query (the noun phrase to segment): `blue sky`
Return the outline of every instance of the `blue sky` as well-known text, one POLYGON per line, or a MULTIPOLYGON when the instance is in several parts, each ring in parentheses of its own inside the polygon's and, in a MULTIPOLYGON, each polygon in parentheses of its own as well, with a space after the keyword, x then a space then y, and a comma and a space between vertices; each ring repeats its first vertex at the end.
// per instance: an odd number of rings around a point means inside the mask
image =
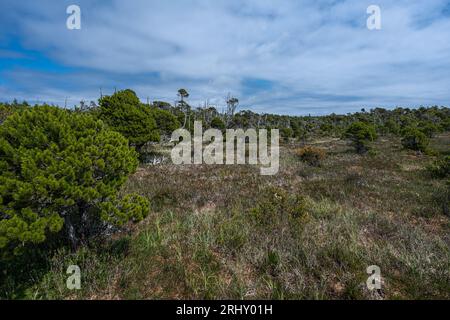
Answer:
POLYGON ((314 0, 169 0, 104 0, 47 0, 31 1, 1 0, 0 8, 0 101, 9 101, 13 99, 63 104, 67 97, 70 106, 82 100, 97 100, 101 87, 104 95, 125 87, 135 90, 141 99, 161 100, 172 102, 176 99, 176 91, 182 87, 190 91, 190 105, 197 106, 207 100, 221 108, 229 92, 241 99, 240 109, 297 115, 312 114, 344 113, 377 107, 392 108, 396 106, 417 107, 423 105, 450 105, 450 3, 443 0, 416 1, 314 0), (82 30, 66 29, 66 7, 72 4, 80 5, 82 14, 82 30), (381 7, 382 30, 371 31, 366 28, 367 8, 371 3, 381 7))

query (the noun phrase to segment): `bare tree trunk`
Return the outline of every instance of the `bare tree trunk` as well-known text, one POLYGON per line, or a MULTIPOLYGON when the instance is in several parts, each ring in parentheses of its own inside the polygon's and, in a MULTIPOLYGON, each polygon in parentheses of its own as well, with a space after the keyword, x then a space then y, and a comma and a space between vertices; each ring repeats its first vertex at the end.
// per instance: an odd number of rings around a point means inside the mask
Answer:
POLYGON ((187 114, 184 110, 183 112, 184 113, 184 117, 183 130, 186 126, 187 118, 187 114))

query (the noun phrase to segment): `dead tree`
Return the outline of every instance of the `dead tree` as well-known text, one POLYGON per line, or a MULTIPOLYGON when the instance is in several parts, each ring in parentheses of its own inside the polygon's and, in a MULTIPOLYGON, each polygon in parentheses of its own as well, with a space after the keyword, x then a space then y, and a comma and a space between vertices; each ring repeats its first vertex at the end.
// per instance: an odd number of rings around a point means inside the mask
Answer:
POLYGON ((184 101, 184 99, 189 97, 189 93, 184 89, 179 89, 177 94, 180 98, 180 101, 178 101, 178 105, 180 106, 181 110, 184 114, 184 121, 183 128, 185 128, 188 116, 189 109, 189 105, 184 101))
POLYGON ((228 94, 226 102, 227 103, 226 120, 226 126, 228 127, 229 124, 234 115, 236 109, 239 103, 239 100, 235 97, 233 97, 229 94, 228 94))

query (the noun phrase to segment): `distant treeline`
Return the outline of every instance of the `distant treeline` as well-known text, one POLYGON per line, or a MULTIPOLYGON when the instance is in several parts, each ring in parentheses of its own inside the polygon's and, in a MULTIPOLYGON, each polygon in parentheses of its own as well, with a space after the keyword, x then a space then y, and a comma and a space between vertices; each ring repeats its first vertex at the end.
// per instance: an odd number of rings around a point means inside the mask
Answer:
MULTIPOLYGON (((150 141, 159 141, 170 136, 172 131, 181 127, 193 131, 195 121, 201 120, 204 128, 215 128, 223 130, 230 128, 254 128, 279 129, 281 136, 284 140, 295 139, 305 141, 310 137, 327 136, 342 137, 351 124, 355 122, 362 122, 374 127, 378 135, 401 135, 406 128, 416 128, 430 138, 435 134, 450 130, 450 108, 442 106, 422 107, 414 109, 400 107, 390 110, 379 108, 368 110, 363 109, 359 112, 343 115, 332 114, 324 116, 294 116, 270 114, 260 114, 249 110, 235 111, 239 101, 233 97, 227 99, 227 110, 220 112, 216 107, 206 104, 202 107, 191 107, 187 101, 189 95, 186 90, 180 89, 178 93, 179 101, 173 104, 162 101, 154 101, 150 103, 142 103, 132 90, 119 91, 112 95, 100 98, 98 104, 94 102, 87 104, 82 101, 72 112, 87 112, 99 118, 128 138, 131 144, 139 147, 150 141)), ((27 102, 20 103, 15 101, 11 103, 0 103, 0 124, 11 113, 31 107, 27 102)))

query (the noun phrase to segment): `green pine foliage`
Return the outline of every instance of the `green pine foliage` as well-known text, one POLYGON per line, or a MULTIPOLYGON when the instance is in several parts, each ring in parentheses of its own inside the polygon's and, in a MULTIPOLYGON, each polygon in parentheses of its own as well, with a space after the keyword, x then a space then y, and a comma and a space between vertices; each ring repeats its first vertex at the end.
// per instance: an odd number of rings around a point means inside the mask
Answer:
POLYGON ((13 113, 12 108, 8 105, 6 105, 0 104, 0 124, 4 122, 8 116, 12 114, 13 113))
POLYGON ((159 141, 160 138, 155 119, 152 115, 150 108, 141 104, 140 100, 132 90, 128 90, 119 91, 110 96, 104 96, 99 101, 99 110, 98 115, 100 119, 107 123, 110 128, 120 133, 127 138, 132 146, 136 146, 139 151, 148 141, 159 141))
POLYGON ((403 130, 402 135, 403 136, 402 141, 402 145, 407 149, 423 152, 427 152, 429 144, 429 140, 427 136, 420 130, 418 128, 414 127, 410 126, 412 127, 407 127, 403 130))
POLYGON ((16 112, 19 112, 27 109, 29 106, 27 102, 22 102, 24 103, 19 104, 16 102, 12 104, 8 104, 0 103, 0 124, 1 124, 11 115, 16 112))
POLYGON ((369 143, 375 141, 377 138, 376 130, 372 125, 359 121, 353 123, 348 127, 346 131, 345 136, 351 140, 353 145, 358 153, 362 154, 367 152, 370 148, 369 143))
POLYGON ((226 129, 226 126, 224 122, 221 118, 217 117, 214 117, 211 122, 211 128, 222 130, 222 131, 226 129))
POLYGON ((387 120, 384 126, 383 130, 387 133, 394 135, 398 135, 400 132, 400 126, 392 119, 388 119, 390 120, 387 120))
POLYGON ((121 199, 117 196, 119 188, 124 184, 129 174, 135 171, 138 164, 137 153, 128 147, 128 140, 118 133, 107 129, 103 122, 87 114, 73 113, 56 107, 39 106, 10 116, 0 127, 0 251, 19 254, 28 244, 42 244, 53 235, 76 248, 99 236, 112 225, 120 226, 130 220, 139 221, 148 213, 148 201, 134 195, 121 199))
POLYGON ((428 138, 433 138, 437 132, 438 133, 440 130, 440 128, 431 122, 429 121, 424 121, 419 124, 419 130, 425 134, 428 138))
POLYGON ((294 132, 292 128, 286 127, 282 128, 281 127, 280 134, 282 139, 287 142, 290 138, 294 136, 294 132))
POLYGON ((151 112, 156 122, 160 135, 166 136, 170 136, 174 130, 175 130, 180 127, 180 124, 176 116, 175 116, 169 111, 158 108, 152 108, 151 112))
POLYGON ((433 164, 428 167, 428 169, 434 178, 446 178, 450 177, 450 156, 448 155, 437 159, 433 164))

